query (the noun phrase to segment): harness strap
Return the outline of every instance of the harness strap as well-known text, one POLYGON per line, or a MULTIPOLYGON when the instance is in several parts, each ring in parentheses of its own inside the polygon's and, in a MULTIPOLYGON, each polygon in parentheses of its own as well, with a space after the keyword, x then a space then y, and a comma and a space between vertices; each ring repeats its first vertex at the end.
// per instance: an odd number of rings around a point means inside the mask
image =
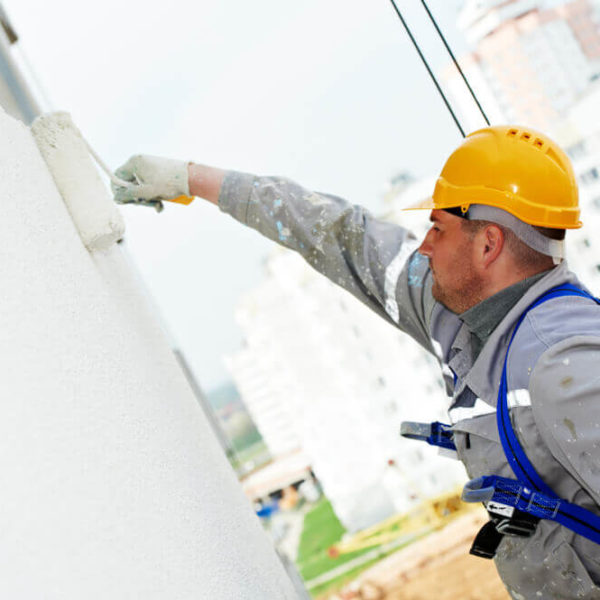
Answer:
POLYGON ((532 490, 518 481, 498 476, 483 476, 468 482, 463 489, 462 500, 469 502, 494 502, 513 508, 541 519, 553 520, 578 534, 600 544, 600 516, 577 505, 570 503, 555 496, 550 497, 541 492, 532 490))
POLYGON ((484 495, 491 493, 490 499, 516 508, 542 518, 556 521, 580 535, 600 544, 600 517, 588 510, 560 499, 554 492, 541 478, 525 453, 514 431, 509 413, 507 395, 507 367, 509 351, 518 329, 530 310, 551 299, 564 296, 578 296, 590 299, 600 305, 600 301, 581 289, 571 284, 564 284, 549 290, 538 298, 523 312, 514 329, 507 349, 497 401, 497 420, 501 443, 508 461, 518 481, 492 476, 477 479, 466 485, 466 496, 470 497, 469 491, 479 489, 480 494, 487 490, 484 495))
MULTIPOLYGON (((493 556, 501 538, 492 529, 499 534, 532 535, 538 519, 552 520, 600 545, 600 516, 588 510, 559 498, 537 473, 522 447, 514 431, 509 413, 507 391, 508 387, 507 374, 508 355, 517 331, 530 310, 551 299, 564 296, 577 296, 590 299, 600 306, 600 300, 574 285, 567 283, 548 290, 527 307, 517 321, 507 348, 497 400, 497 421, 500 438, 506 458, 518 480, 493 475, 480 477, 470 481, 464 487, 462 499, 468 502, 485 502, 492 519, 482 530, 476 539, 472 553, 489 558, 493 556), (505 519, 498 518, 498 514, 509 517, 505 519)), ((452 437, 452 426, 438 422, 428 423, 402 422, 401 436, 425 441, 431 445, 456 450, 452 437)))
POLYGON ((440 422, 425 423, 405 421, 401 425, 400 435, 404 437, 424 441, 431 445, 451 450, 456 451, 456 447, 453 441, 451 426, 440 422))

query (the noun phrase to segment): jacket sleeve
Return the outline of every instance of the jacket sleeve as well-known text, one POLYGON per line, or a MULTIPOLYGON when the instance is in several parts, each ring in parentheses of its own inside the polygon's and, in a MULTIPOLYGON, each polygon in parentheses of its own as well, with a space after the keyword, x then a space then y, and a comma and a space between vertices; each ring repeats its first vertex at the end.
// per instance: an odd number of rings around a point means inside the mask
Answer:
POLYGON ((316 270, 352 294, 381 316, 409 334, 427 349, 431 351, 428 323, 434 302, 432 297, 428 261, 415 251, 418 246, 415 235, 398 225, 376 219, 363 207, 352 205, 340 198, 310 191, 287 179, 276 177, 261 177, 230 171, 225 177, 219 199, 220 209, 274 241, 299 253, 316 270))
POLYGON ((589 335, 579 335, 553 345, 540 357, 531 375, 530 390, 535 420, 542 436, 552 454, 591 496, 600 505, 600 369, 600 338, 589 335))

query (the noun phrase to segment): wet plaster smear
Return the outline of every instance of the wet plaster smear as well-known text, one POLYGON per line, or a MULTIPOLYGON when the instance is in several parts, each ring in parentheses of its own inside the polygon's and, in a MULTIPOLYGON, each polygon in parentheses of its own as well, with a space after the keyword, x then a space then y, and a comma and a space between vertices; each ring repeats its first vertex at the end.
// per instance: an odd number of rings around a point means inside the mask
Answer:
MULTIPOLYGON (((287 599, 295 596, 270 544, 245 498, 141 293, 119 244, 104 242, 90 253, 28 128, 0 112, 0 195, 2 206, 0 221, 0 447, 1 499, 0 522, 0 598, 23 599, 139 598, 150 599, 287 599)), ((80 148, 67 147, 71 168, 65 171, 80 199, 100 195, 99 181, 89 176, 89 159, 80 148)), ((91 230, 99 228, 120 237, 119 223, 99 206, 99 213, 84 215, 91 230)), ((54 144, 77 144, 76 137, 54 144)))

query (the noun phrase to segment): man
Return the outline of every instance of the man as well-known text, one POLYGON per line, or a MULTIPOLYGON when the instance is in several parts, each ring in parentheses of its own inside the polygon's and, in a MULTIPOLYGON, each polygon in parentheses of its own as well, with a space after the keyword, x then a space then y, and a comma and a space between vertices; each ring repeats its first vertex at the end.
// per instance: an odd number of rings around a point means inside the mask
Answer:
MULTIPOLYGON (((600 309, 586 294, 570 295, 582 287, 564 263, 564 232, 580 226, 576 184, 568 157, 550 139, 534 131, 517 127, 490 127, 470 134, 445 163, 432 198, 419 208, 431 208, 431 227, 420 247, 412 234, 400 226, 374 219, 367 211, 333 196, 315 193, 282 178, 259 177, 181 162, 143 156, 134 157, 116 173, 130 183, 114 189, 117 202, 166 200, 191 194, 218 204, 219 208, 277 242, 300 253, 316 269, 347 290, 438 357, 451 401, 449 413, 453 425, 450 439, 471 478, 495 475, 516 481, 521 463, 529 461, 543 482, 532 489, 553 494, 589 512, 580 521, 595 520, 600 512, 600 309), (496 405, 510 407, 509 421, 525 456, 516 460, 506 449, 496 418, 496 405), (532 309, 532 302, 557 287, 564 291, 554 291, 532 309)), ((545 502, 540 494, 530 501, 534 515, 518 511, 506 518, 492 512, 489 526, 479 534, 474 551, 493 556, 502 579, 514 599, 600 599, 600 546, 593 540, 547 518, 537 519, 535 510, 545 502)), ((483 500, 485 494, 472 481, 470 494, 483 500)))

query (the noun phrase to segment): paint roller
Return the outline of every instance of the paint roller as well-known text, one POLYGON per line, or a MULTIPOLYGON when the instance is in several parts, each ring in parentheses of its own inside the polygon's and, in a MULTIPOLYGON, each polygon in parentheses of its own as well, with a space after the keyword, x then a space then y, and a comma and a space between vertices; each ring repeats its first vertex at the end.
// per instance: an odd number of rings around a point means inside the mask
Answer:
MULTIPOLYGON (((125 227, 123 219, 100 177, 91 157, 115 185, 128 186, 132 184, 115 176, 105 163, 90 146, 72 120, 67 112, 55 112, 40 116, 32 123, 31 130, 34 138, 85 246, 90 252, 107 249, 123 237, 125 227)), ((161 201, 138 201, 138 203, 154 207, 159 213, 162 208, 161 201)), ((193 197, 181 196, 172 201, 187 205, 193 201, 193 197)))

